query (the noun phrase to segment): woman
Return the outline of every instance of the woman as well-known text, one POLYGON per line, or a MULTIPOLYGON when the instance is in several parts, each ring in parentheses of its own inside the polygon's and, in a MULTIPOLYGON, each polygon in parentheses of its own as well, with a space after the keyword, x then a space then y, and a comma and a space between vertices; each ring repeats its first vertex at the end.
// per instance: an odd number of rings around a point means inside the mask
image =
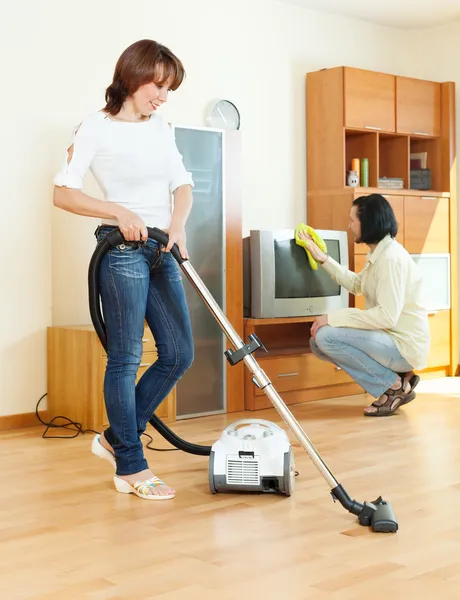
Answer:
POLYGON ((422 301, 422 280, 412 259, 406 250, 394 239, 397 233, 397 224, 393 210, 387 200, 378 193, 358 198, 352 204, 349 226, 356 243, 366 243, 370 249, 365 266, 359 275, 349 271, 319 249, 309 236, 302 234, 312 255, 337 282, 355 295, 363 294, 366 300, 366 311, 355 308, 341 309, 317 318, 311 328, 311 346, 313 353, 321 359, 331 361, 347 372, 371 395, 378 399, 363 412, 367 416, 377 417, 391 415, 401 406, 411 401, 415 396, 414 389, 419 380, 412 370, 425 368, 430 343, 428 317, 422 301))
POLYGON ((144 456, 141 437, 151 416, 192 363, 194 350, 190 319, 179 268, 169 250, 176 242, 183 257, 187 258, 185 226, 192 204, 192 178, 185 169, 170 127, 156 112, 167 100, 169 91, 178 89, 185 75, 183 64, 170 50, 152 40, 140 40, 126 49, 117 62, 112 82, 106 91, 104 108, 87 116, 76 130, 61 169, 55 178, 54 205, 75 214, 102 218, 95 237, 99 240, 115 227, 119 227, 126 241, 106 254, 100 268, 101 301, 107 331, 108 359, 104 383, 104 398, 110 426, 93 440, 92 451, 112 464, 116 470, 114 481, 117 490, 151 500, 172 499, 176 492, 152 473, 144 456), (144 374, 136 386, 135 381, 143 350, 144 318, 148 323, 156 342, 159 358, 144 374), (84 176, 90 168, 104 195, 104 200, 97 200, 82 192, 84 176), (161 228, 169 234, 168 247, 162 248, 147 236, 147 226, 161 228), (170 194, 174 194, 174 209, 171 216, 170 194))

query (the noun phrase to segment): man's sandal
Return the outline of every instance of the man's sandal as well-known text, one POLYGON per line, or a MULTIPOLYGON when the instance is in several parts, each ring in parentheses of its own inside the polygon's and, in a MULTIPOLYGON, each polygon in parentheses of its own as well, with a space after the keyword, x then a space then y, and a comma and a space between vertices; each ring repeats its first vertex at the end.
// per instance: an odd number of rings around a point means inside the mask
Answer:
POLYGON ((114 475, 114 483, 118 492, 128 494, 133 493, 140 498, 148 500, 166 500, 174 498, 175 494, 164 495, 150 494, 149 491, 153 488, 160 486, 165 486, 164 482, 155 476, 147 480, 138 482, 131 484, 127 481, 114 475))

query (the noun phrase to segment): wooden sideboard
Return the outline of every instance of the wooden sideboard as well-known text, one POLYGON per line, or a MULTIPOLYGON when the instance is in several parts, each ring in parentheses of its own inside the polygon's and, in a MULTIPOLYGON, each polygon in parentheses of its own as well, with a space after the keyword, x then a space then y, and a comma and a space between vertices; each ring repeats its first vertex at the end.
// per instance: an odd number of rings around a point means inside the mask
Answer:
MULTIPOLYGON (((75 326, 49 327, 47 333, 48 385, 48 414, 50 419, 59 416, 64 416, 76 422, 81 423, 84 429, 96 429, 108 426, 108 421, 105 409, 103 388, 107 356, 93 327, 89 326, 75 326)), ((146 326, 143 339, 143 353, 137 377, 137 381, 149 366, 155 362, 158 357, 154 340, 149 330, 146 326)), ((176 419, 176 398, 175 388, 158 408, 155 414, 167 423, 176 419)))

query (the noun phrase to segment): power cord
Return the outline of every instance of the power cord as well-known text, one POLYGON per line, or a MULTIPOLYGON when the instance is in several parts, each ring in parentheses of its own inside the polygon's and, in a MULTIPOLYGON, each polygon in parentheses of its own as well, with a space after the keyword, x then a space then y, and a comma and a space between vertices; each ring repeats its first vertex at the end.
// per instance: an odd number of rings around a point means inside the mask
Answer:
MULTIPOLYGON (((101 432, 90 429, 83 429, 82 424, 74 421, 64 416, 57 416, 47 423, 41 417, 39 413, 39 407, 44 398, 48 395, 45 392, 39 400, 36 406, 36 414, 37 418, 46 428, 42 435, 42 439, 72 439, 81 434, 83 435, 87 433, 101 434, 101 432), (72 430, 74 427, 75 435, 46 435, 50 429, 61 429, 72 430), (63 420, 66 422, 59 424, 55 423, 59 420, 63 420)), ((151 445, 154 440, 149 434, 143 433, 142 435, 148 438, 149 442, 146 444, 146 448, 153 451, 162 452, 178 451, 178 448, 157 448, 151 445)))

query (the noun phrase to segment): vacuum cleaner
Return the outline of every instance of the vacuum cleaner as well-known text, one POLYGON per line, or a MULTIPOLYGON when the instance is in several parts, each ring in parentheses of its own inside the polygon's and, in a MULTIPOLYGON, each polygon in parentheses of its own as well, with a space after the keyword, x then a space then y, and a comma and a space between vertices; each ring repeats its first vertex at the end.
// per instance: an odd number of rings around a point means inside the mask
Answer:
MULTIPOLYGON (((180 450, 197 455, 209 456, 209 478, 210 490, 214 493, 233 490, 242 491, 280 492, 290 497, 294 487, 295 470, 292 451, 286 434, 276 424, 261 420, 241 420, 227 427, 213 446, 197 445, 182 439, 161 421, 157 416, 153 415, 149 422, 167 441, 180 450)), ((251 372, 254 384, 265 393, 287 426, 297 439, 329 486, 332 498, 357 517, 360 525, 370 527, 375 532, 397 532, 398 525, 392 504, 379 497, 374 501, 361 503, 352 499, 334 476, 300 425, 274 388, 270 380, 252 355, 258 348, 267 351, 257 334, 250 334, 246 344, 239 336, 189 261, 181 256, 179 249, 174 243, 171 253, 213 316, 233 347, 224 353, 232 367, 242 361, 251 372)), ((94 327, 103 347, 107 350, 106 330, 100 304, 99 273, 100 264, 107 251, 122 244, 129 245, 140 243, 126 241, 118 228, 113 228, 97 245, 90 262, 88 276, 90 313, 94 327)), ((147 228, 149 238, 166 247, 170 238, 165 232, 157 228, 147 228)))

